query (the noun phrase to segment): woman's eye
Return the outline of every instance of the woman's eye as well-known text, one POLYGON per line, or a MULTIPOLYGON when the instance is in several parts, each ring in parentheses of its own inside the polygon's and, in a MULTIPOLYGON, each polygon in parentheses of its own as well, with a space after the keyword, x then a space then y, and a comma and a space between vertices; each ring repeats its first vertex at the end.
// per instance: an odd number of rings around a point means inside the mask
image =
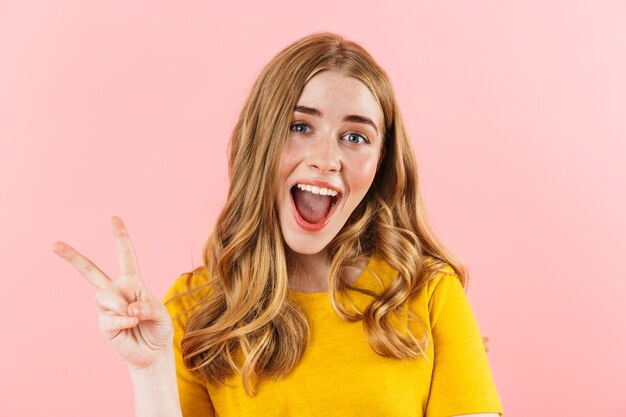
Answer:
POLYGON ((359 144, 364 143, 368 143, 368 139, 363 136, 359 134, 354 133, 350 133, 346 135, 345 136, 346 140, 351 143, 359 144))
POLYGON ((294 123, 290 126, 290 130, 297 133, 308 133, 310 130, 309 126, 305 125, 307 124, 299 123, 294 123))

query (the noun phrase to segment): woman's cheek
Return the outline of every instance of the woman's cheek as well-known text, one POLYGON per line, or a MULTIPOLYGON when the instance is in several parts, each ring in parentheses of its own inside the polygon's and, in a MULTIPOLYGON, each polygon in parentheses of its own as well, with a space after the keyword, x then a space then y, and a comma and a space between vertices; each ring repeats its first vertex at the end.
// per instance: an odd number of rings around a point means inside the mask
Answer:
POLYGON ((298 154, 297 156, 298 147, 294 145, 294 141, 288 140, 281 154, 279 168, 280 178, 286 179, 290 174, 293 170, 297 164, 298 154))
POLYGON ((378 163, 378 152, 370 152, 362 155, 355 160, 351 170, 354 184, 358 184, 359 188, 365 188, 362 193, 365 194, 369 188, 375 176, 378 163))

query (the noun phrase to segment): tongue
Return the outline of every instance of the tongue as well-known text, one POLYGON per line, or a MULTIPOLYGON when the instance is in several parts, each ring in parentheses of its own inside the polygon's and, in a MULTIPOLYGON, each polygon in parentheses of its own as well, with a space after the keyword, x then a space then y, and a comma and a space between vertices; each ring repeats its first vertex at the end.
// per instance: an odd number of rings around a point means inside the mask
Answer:
POLYGON ((294 202, 300 216, 309 223, 314 224, 318 223, 326 217, 330 210, 332 198, 331 196, 324 196, 301 190, 296 188, 293 193, 294 202))

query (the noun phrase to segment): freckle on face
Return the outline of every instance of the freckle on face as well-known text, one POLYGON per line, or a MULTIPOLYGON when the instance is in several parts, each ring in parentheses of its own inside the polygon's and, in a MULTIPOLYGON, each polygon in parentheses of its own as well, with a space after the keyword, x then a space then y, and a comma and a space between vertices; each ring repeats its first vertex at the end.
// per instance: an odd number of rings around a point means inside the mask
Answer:
POLYGON ((337 235, 351 214, 365 196, 374 178, 380 154, 380 139, 372 128, 353 121, 349 122, 344 121, 346 115, 360 115, 379 123, 383 118, 380 106, 367 87, 357 79, 332 71, 325 71, 313 77, 305 87, 299 99, 298 104, 319 110, 322 116, 306 115, 294 112, 294 120, 305 120, 311 128, 309 133, 291 132, 282 152, 279 165, 278 198, 278 212, 283 236, 289 247, 295 252, 303 254, 311 254, 319 252, 337 235), (337 186, 343 193, 334 213, 326 225, 320 231, 314 232, 305 231, 296 223, 292 206, 290 187, 298 180, 317 179, 337 186), (344 139, 349 132, 359 132, 369 139, 371 143, 362 144, 352 143, 344 139), (321 166, 334 168, 331 170, 322 170, 321 166), (319 145, 324 140, 329 147, 319 145), (322 148, 323 155, 315 153, 322 148), (332 164, 327 159, 332 158, 336 163, 332 164))

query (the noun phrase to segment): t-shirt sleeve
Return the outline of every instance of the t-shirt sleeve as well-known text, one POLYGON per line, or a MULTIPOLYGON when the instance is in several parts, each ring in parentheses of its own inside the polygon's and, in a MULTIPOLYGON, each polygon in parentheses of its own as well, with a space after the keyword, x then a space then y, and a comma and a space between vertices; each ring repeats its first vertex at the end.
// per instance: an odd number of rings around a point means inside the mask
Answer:
POLYGON ((187 369, 182 359, 181 342, 189 314, 180 314, 188 309, 192 304, 188 301, 188 297, 184 295, 177 299, 167 302, 175 296, 187 291, 186 280, 184 276, 179 277, 164 297, 163 300, 172 318, 174 330, 174 354, 180 402, 183 417, 211 417, 215 416, 214 409, 208 392, 206 386, 200 379, 187 369))
POLYGON ((473 312, 458 275, 452 273, 445 273, 428 284, 434 286, 429 302, 429 311, 434 349, 433 373, 428 403, 425 417, 447 417, 465 414, 496 413, 503 415, 503 408, 492 375, 482 338, 473 312))

